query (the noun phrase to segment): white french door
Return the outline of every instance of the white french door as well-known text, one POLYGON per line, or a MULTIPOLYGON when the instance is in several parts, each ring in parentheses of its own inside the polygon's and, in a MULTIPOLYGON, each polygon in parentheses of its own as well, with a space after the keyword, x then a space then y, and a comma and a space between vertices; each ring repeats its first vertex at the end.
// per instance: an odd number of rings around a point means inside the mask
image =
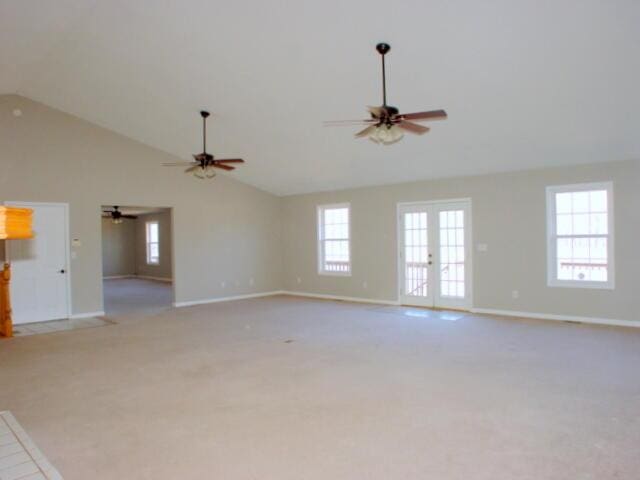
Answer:
POLYGON ((470 262, 471 244, 470 201, 466 200, 400 204, 398 224, 399 239, 399 299, 401 304, 420 306, 463 309, 471 307, 471 275, 470 262))
POLYGON ((9 205, 33 209, 33 222, 34 238, 26 240, 14 240, 5 242, 7 258, 11 263, 12 276, 10 290, 14 324, 35 322, 66 318, 70 315, 68 252, 68 206, 64 204, 13 202, 5 202, 9 205))

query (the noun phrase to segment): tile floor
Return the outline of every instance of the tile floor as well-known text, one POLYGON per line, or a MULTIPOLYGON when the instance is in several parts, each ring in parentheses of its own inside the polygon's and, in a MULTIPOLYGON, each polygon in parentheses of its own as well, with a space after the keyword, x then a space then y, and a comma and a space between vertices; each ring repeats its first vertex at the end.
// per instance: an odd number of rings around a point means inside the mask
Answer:
POLYGON ((48 461, 9 411, 0 412, 0 480, 62 480, 62 476, 48 461))
POLYGON ((110 325, 115 323, 109 320, 100 318, 83 318, 81 319, 66 319, 43 322, 22 324, 15 325, 13 330, 14 336, 25 336, 37 334, 49 333, 95 327, 110 325))

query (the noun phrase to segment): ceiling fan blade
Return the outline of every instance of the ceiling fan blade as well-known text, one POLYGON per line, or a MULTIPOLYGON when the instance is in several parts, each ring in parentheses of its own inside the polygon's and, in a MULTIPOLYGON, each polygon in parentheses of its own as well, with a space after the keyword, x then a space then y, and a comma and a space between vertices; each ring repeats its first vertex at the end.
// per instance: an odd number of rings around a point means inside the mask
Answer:
POLYGON ((218 163, 244 163, 244 160, 242 159, 216 159, 215 162, 218 163))
POLYGON ((443 109, 430 111, 420 112, 404 114, 399 114, 398 117, 405 120, 434 120, 445 119, 447 118, 447 114, 443 109))
POLYGON ((380 118, 384 110, 383 107, 375 106, 368 106, 367 109, 371 114, 377 118, 380 118))
POLYGON ((190 165, 194 163, 195 162, 189 162, 185 161, 183 162, 164 163, 163 162, 162 166, 179 166, 190 165))
POLYGON ((122 218, 135 219, 139 218, 138 217, 134 215, 121 215, 122 218))
POLYGON ((339 120, 333 120, 323 121, 324 124, 352 124, 369 123, 376 122, 376 119, 368 118, 370 119, 339 120))
POLYGON ((213 161, 215 162, 209 165, 212 167, 217 168, 219 168, 228 171, 234 170, 236 168, 228 165, 215 163, 218 161, 213 161))
POLYGON ((412 122, 408 122, 403 120, 396 124, 403 129, 412 133, 421 135, 429 131, 430 128, 412 122))
POLYGON ((367 127, 354 135, 358 138, 367 136, 374 131, 377 127, 377 125, 371 125, 367 127))
POLYGON ((185 170, 184 169, 184 173, 189 173, 194 171, 199 168, 201 168, 200 164, 197 164, 190 167, 185 170))

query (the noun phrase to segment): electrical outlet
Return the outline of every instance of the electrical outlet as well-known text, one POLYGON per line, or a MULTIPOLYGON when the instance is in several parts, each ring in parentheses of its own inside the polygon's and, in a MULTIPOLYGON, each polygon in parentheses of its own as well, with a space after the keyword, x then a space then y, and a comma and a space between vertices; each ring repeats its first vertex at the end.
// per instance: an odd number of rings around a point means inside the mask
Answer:
POLYGON ((240 286, 240 283, 237 279, 235 282, 235 286, 238 287, 240 286))
POLYGON ((517 290, 513 290, 512 293, 512 298, 514 299, 518 299, 519 297, 519 291, 517 290))
POLYGON ((252 286, 253 286, 255 282, 253 277, 251 277, 249 281, 249 285, 252 286))
POLYGON ((222 281, 221 283, 221 287, 224 288, 226 287, 226 281, 222 281))
POLYGON ((297 283, 300 284, 301 282, 301 278, 299 277, 297 277, 297 283))
POLYGON ((367 289, 368 288, 368 284, 367 281, 363 281, 362 285, 364 289, 367 289))

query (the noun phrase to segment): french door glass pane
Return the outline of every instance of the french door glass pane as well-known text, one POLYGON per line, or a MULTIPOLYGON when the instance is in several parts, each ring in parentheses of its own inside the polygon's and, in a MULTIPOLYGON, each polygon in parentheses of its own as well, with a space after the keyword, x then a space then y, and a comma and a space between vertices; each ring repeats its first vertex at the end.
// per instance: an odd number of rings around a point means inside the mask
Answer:
POLYGON ((449 211, 441 211, 439 215, 440 231, 440 282, 441 296, 446 297, 465 298, 465 261, 464 228, 464 210, 451 210, 449 211))
POLYGON ((404 294, 408 296, 413 296, 426 297, 428 294, 428 245, 427 212, 412 212, 404 214, 404 233, 405 269, 404 294))

